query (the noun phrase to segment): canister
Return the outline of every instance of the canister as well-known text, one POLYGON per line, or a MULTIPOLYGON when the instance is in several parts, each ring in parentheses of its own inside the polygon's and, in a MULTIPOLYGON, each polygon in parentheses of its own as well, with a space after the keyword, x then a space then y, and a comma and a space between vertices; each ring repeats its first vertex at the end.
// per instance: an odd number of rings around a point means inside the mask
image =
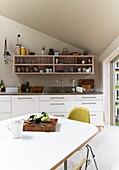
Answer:
POLYGON ((30 51, 31 50, 26 49, 26 55, 29 55, 30 51))
POLYGON ((25 47, 21 47, 21 55, 26 55, 26 48, 25 47))
POLYGON ((21 44, 16 44, 16 54, 19 55, 21 54, 21 44))

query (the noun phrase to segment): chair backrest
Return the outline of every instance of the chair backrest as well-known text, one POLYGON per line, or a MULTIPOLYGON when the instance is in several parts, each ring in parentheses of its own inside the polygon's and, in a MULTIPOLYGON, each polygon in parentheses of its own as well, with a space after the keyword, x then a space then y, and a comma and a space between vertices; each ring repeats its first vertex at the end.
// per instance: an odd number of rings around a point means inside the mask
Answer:
POLYGON ((70 112, 68 116, 68 119, 70 119, 83 122, 90 123, 90 113, 88 109, 83 107, 76 107, 74 108, 70 111, 70 112))

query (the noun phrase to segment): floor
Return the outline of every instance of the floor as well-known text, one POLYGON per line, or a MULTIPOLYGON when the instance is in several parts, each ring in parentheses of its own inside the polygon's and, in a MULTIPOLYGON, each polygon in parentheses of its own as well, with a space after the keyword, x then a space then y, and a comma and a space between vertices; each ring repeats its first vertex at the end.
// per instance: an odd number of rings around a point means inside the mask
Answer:
MULTIPOLYGON (((113 167, 117 164, 119 164, 119 127, 113 126, 108 126, 103 129, 101 133, 97 133, 99 134, 93 138, 89 143, 91 145, 94 152, 95 153, 98 166, 99 170, 119 170, 119 166, 118 168, 111 168, 113 167)), ((80 161, 85 155, 85 149, 81 150, 83 151, 79 151, 71 157, 68 161, 68 170, 73 170, 73 169, 80 161)), ((90 164, 88 168, 88 170, 95 170, 91 156, 90 155, 90 160, 91 160, 90 164)), ((63 170, 63 166, 62 165, 56 170, 63 170)), ((84 169, 83 167, 82 170, 84 169)))

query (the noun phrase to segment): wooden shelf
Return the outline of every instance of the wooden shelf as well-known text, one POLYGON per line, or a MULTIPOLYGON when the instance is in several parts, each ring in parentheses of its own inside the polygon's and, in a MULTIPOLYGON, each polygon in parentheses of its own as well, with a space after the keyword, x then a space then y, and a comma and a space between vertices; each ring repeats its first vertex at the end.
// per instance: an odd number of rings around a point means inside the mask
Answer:
POLYGON ((13 64, 16 66, 41 66, 39 65, 44 66, 53 66, 53 64, 13 64))
POLYGON ((92 64, 53 64, 56 66, 92 66, 92 64))
POLYGON ((53 55, 14 55, 13 62, 14 60, 13 68, 13 72, 17 74, 84 74, 94 74, 94 56, 92 55, 53 55), (82 71, 79 71, 80 70, 82 71))

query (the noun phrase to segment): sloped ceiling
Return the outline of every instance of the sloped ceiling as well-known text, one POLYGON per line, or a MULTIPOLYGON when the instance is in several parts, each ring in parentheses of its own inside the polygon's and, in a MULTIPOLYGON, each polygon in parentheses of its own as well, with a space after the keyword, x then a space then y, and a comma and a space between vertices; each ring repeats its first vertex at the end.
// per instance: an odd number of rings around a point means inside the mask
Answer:
POLYGON ((35 29, 46 34, 56 38, 79 48, 87 50, 91 53, 98 56, 105 50, 108 46, 119 34, 119 0, 0 0, 0 15, 2 15, 20 23, 35 29))

